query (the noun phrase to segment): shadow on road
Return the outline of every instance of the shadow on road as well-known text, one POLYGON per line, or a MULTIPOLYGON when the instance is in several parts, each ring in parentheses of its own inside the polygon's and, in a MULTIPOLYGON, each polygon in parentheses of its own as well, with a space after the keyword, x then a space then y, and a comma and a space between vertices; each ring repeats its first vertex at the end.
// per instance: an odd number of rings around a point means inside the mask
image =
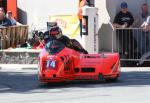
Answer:
POLYGON ((0 72, 0 93, 14 92, 18 93, 16 92, 24 92, 29 91, 35 89, 37 89, 39 87, 38 84, 37 75, 32 73, 16 72, 0 72))
POLYGON ((32 91, 36 90, 40 90, 39 93, 41 92, 42 93, 45 91, 43 90, 54 89, 62 89, 75 87, 82 88, 96 88, 105 87, 103 88, 112 87, 124 86, 127 87, 141 87, 150 85, 150 71, 144 71, 136 72, 138 71, 134 71, 132 72, 123 72, 122 71, 121 76, 118 81, 113 83, 99 82, 90 81, 82 82, 84 81, 76 82, 68 82, 64 83, 50 84, 40 84, 40 83, 37 78, 37 75, 35 74, 25 74, 21 72, 0 72, 0 93, 27 93, 25 92, 32 93, 37 93, 32 91))

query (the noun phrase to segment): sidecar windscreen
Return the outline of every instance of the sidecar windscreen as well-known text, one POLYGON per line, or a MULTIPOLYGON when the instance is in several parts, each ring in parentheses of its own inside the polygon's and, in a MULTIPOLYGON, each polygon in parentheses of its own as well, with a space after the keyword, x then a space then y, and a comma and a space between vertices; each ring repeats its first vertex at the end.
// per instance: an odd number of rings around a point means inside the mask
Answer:
POLYGON ((48 43, 46 43, 45 47, 46 51, 50 54, 56 54, 60 52, 61 50, 65 48, 65 45, 61 42, 57 40, 53 40, 49 41, 48 43))

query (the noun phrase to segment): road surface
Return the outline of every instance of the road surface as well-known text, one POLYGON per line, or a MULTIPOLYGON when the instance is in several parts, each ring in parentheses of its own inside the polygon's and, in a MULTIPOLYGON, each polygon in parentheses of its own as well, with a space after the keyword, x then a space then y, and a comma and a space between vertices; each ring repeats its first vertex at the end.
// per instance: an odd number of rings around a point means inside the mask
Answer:
POLYGON ((40 84, 37 78, 37 70, 35 69, 27 69, 29 68, 24 69, 16 65, 12 66, 6 67, 8 66, 2 67, 1 66, 0 73, 0 103, 150 103, 150 68, 121 68, 122 72, 118 82, 114 83, 96 82, 76 82, 68 83, 54 84, 50 84, 46 85, 40 84))

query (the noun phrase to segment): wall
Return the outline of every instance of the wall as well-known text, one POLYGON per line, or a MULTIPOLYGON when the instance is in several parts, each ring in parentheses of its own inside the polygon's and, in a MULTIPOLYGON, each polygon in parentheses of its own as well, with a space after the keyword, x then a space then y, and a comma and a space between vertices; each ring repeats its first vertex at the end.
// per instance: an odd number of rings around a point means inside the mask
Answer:
POLYGON ((25 23, 23 24, 28 24, 30 28, 31 29, 35 29, 33 28, 40 29, 45 29, 46 27, 46 23, 49 19, 49 16, 52 15, 56 15, 73 14, 77 13, 78 1, 79 0, 18 0, 18 5, 19 11, 20 17, 19 15, 20 22, 25 23))
POLYGON ((111 37, 112 38, 111 36, 112 32, 112 28, 110 24, 111 19, 115 16, 116 12, 116 5, 118 1, 117 0, 113 1, 115 0, 95 0, 95 5, 99 10, 98 15, 99 13, 99 33, 98 31, 99 35, 99 51, 110 51, 111 45, 111 39, 112 41, 111 37))
POLYGON ((149 12, 150 10, 150 0, 146 0, 149 7, 149 12))

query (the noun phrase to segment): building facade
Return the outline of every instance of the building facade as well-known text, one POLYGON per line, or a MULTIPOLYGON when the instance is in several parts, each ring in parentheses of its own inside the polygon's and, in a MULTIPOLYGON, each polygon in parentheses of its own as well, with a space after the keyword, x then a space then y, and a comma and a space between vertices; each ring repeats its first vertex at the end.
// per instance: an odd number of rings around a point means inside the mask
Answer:
MULTIPOLYGON (((49 16, 52 15, 72 15, 77 14, 78 10, 78 0, 36 0, 18 0, 18 12, 20 16, 17 18, 20 18, 20 22, 24 24, 28 24, 31 29, 35 29, 33 28, 40 29, 45 29, 46 27, 46 22, 49 21, 49 16)), ((120 4, 122 1, 126 1, 128 3, 129 11, 132 12, 132 13, 135 19, 140 13, 141 5, 146 2, 150 5, 150 0, 90 0, 91 4, 98 8, 98 16, 99 14, 98 21, 98 25, 99 31, 98 29, 99 41, 99 51, 111 51, 112 41, 112 32, 113 28, 112 25, 111 25, 116 14, 119 10, 120 8, 120 4)))

